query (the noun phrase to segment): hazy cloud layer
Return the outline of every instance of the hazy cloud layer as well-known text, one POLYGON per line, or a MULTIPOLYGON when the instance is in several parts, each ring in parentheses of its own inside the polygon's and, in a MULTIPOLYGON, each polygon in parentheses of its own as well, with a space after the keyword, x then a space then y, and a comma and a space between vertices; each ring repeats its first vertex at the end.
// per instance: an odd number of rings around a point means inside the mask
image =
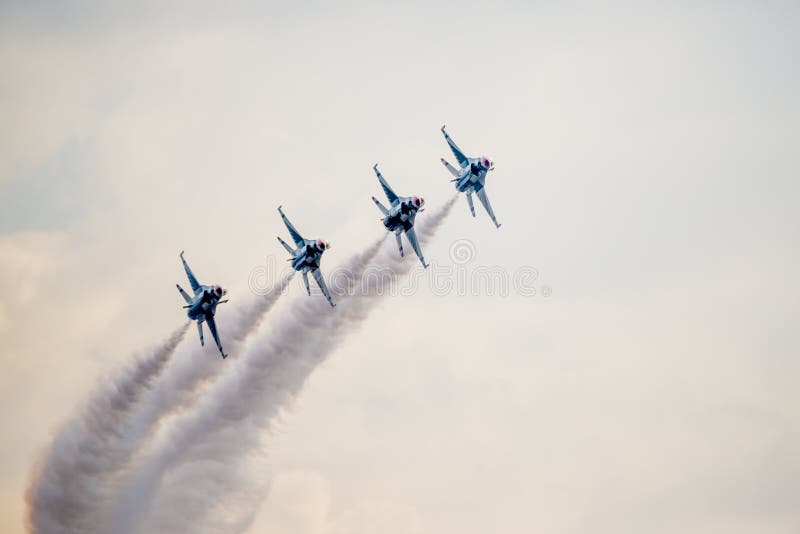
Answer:
MULTIPOLYGON (((242 359, 240 368, 231 369, 187 415, 176 420, 133 468, 125 481, 109 521, 113 528, 124 531, 164 530, 238 531, 249 523, 260 502, 264 483, 243 477, 236 465, 260 450, 261 434, 275 417, 288 407, 309 375, 344 338, 354 328, 363 321, 379 295, 377 286, 349 295, 341 295, 336 310, 328 310, 326 302, 320 298, 297 300, 274 321, 269 335, 254 341, 242 359), (183 482, 174 485, 170 479, 183 482)), ((357 285, 384 240, 379 240, 345 264, 357 285)), ((454 198, 423 219, 419 227, 420 242, 426 243, 452 208, 454 198)), ((393 246, 375 261, 401 275, 413 265, 413 258, 401 259, 393 246)))
POLYGON ((124 460, 125 453, 114 446, 114 442, 123 434, 132 410, 142 399, 164 368, 189 327, 188 321, 163 342, 145 354, 137 357, 114 376, 102 379, 77 413, 62 427, 36 471, 27 495, 30 512, 29 523, 33 532, 52 532, 90 530, 96 525, 86 521, 93 507, 104 498, 102 485, 98 482, 106 473, 113 473, 124 460))
MULTIPOLYGON (((553 296, 434 295, 424 286, 413 295, 381 300, 360 328, 307 381, 294 409, 270 441, 268 463, 256 458, 235 467, 241 484, 255 472, 274 482, 272 495, 250 529, 291 533, 384 528, 366 513, 382 506, 398 515, 395 532, 707 532, 777 533, 798 531, 798 474, 797 313, 799 305, 796 127, 798 123, 798 8, 785 2, 756 5, 626 3, 450 5, 446 4, 278 6, 272 3, 92 5, 77 2, 55 5, 4 3, 0 8, 0 112, 0 195, 7 205, 0 219, 0 418, 9 432, 0 447, 0 532, 21 532, 28 470, 95 381, 184 318, 173 284, 182 277, 175 255, 186 248, 201 278, 223 283, 242 304, 249 274, 271 254, 284 258, 273 236, 283 230, 273 208, 283 202, 302 231, 334 242, 326 260, 333 266, 373 241, 382 229, 369 196, 380 192, 369 167, 376 161, 398 192, 421 195, 434 206, 454 192, 438 159, 449 154, 437 128, 444 122, 463 150, 498 162, 487 189, 503 228, 497 232, 485 217, 471 218, 462 198, 425 252, 429 261, 448 261, 449 244, 465 237, 477 245, 473 266, 536 267, 553 296), (296 522, 297 509, 308 510, 308 522, 296 522)), ((172 361, 176 369, 195 365, 181 346, 172 361)), ((176 471, 163 490, 190 486, 176 471)), ((203 399, 205 382, 190 399, 203 399)), ((211 349, 200 357, 217 362, 211 349)))

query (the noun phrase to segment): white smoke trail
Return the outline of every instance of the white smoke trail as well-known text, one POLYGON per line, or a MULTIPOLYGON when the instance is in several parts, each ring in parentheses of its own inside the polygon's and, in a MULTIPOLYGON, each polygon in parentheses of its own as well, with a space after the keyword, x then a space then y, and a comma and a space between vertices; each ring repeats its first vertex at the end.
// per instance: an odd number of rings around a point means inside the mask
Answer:
MULTIPOLYGON (((135 450, 141 442, 149 437, 162 420, 192 404, 202 392, 204 387, 225 369, 230 362, 224 362, 216 354, 216 349, 211 350, 215 357, 209 358, 206 350, 199 345, 199 341, 195 341, 186 357, 174 360, 173 364, 161 378, 159 386, 138 410, 125 436, 131 450, 135 450)), ((285 276, 265 294, 253 297, 242 305, 234 306, 230 314, 221 313, 217 317, 220 333, 231 360, 237 359, 244 343, 250 333, 256 330, 266 315, 274 306, 282 295, 294 276, 294 271, 285 276)))
MULTIPOLYGON (((121 533, 158 531, 235 532, 245 529, 263 498, 264 484, 247 478, 245 460, 259 452, 263 433, 299 393, 310 374, 337 346, 344 337, 361 323, 381 295, 380 288, 369 281, 362 291, 339 299, 337 308, 332 310, 323 299, 298 299, 273 323, 267 335, 251 344, 243 356, 190 411, 177 418, 131 470, 129 478, 121 489, 107 528, 121 533)), ((424 243, 432 237, 452 208, 454 197, 437 211, 424 218, 417 224, 419 240, 424 243)), ((392 245, 376 262, 400 275, 406 274, 417 260, 412 256, 402 261, 392 245)), ((354 272, 360 265, 363 269, 378 250, 378 242, 373 248, 347 264, 354 272)))
POLYGON ((38 465, 26 495, 29 508, 28 521, 32 532, 57 532, 74 530, 99 496, 95 478, 120 460, 113 443, 123 430, 134 406, 151 387, 154 380, 159 376, 185 334, 189 325, 188 321, 147 354, 139 357, 108 379, 100 381, 88 399, 71 419, 66 422, 55 437, 46 455, 38 465))
MULTIPOLYGON (((197 343, 188 352, 188 356, 181 361, 175 361, 162 373, 168 358, 152 358, 153 367, 158 360, 158 371, 143 381, 143 373, 122 373, 127 381, 121 392, 135 388, 134 380, 147 385, 147 395, 126 396, 125 419, 118 417, 108 401, 108 395, 98 394, 88 399, 84 412, 92 415, 95 425, 66 423, 61 434, 54 442, 44 466, 51 466, 50 470, 42 469, 29 490, 29 524, 34 532, 57 532, 56 525, 67 531, 95 531, 108 506, 108 493, 114 486, 116 478, 126 468, 138 449, 171 414, 191 404, 206 383, 215 377, 225 367, 215 352, 212 358, 197 343), (76 493, 73 480, 77 467, 69 469, 67 465, 71 461, 80 465, 82 485, 90 489, 76 493), (80 441, 85 454, 74 456, 71 452, 75 447, 63 447, 65 442, 80 441), (99 422, 112 420, 117 423, 113 431, 98 435, 105 427, 99 422), (103 450, 98 452, 98 444, 102 444, 103 450), (53 517, 57 517, 59 522, 54 523, 53 517)), ((254 297, 241 306, 233 306, 230 314, 220 314, 220 328, 227 349, 233 359, 249 333, 256 329, 265 315, 275 304, 292 278, 291 272, 264 295, 254 297)), ((190 323, 179 330, 182 338, 190 323)), ((170 355, 174 352, 179 338, 171 348, 170 355)))

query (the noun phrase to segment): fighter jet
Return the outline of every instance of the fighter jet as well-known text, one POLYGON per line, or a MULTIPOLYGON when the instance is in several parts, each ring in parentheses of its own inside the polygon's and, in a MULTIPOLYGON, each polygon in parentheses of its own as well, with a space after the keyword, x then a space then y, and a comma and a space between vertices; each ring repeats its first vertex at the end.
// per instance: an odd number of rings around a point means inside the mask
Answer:
POLYGON ((320 240, 308 240, 303 238, 284 214, 280 205, 278 208, 280 215, 297 247, 296 249, 292 249, 281 237, 277 238, 282 245, 292 256, 289 260, 295 270, 301 272, 308 295, 311 296, 307 273, 310 271, 328 302, 333 307, 335 307, 330 294, 323 277, 319 269, 321 257, 325 250, 330 249, 330 243, 320 240))
POLYGON ((378 169, 376 164, 372 167, 391 205, 387 210, 373 195, 372 199, 378 208, 384 216, 383 223, 387 230, 395 234, 401 257, 404 255, 401 237, 401 233, 405 232, 407 238, 423 266, 428 267, 420 248, 414 228, 416 214, 423 211, 424 200, 419 197, 399 197, 390 187, 378 169))
POLYGON ((198 331, 202 347, 204 343, 204 338, 202 325, 205 321, 224 360, 227 356, 223 350, 218 334, 214 318, 217 305, 228 302, 228 300, 219 300, 228 292, 219 285, 200 285, 184 258, 182 250, 180 256, 194 296, 188 294, 176 283, 176 287, 188 305, 182 307, 187 310, 187 314, 190 319, 197 321, 198 331))
POLYGON ((450 181, 455 182, 457 191, 465 193, 472 216, 475 217, 475 210, 472 198, 474 192, 498 229, 501 225, 497 221, 485 191, 485 181, 488 172, 494 170, 494 164, 488 157, 472 158, 467 158, 450 137, 445 130, 445 126, 442 126, 441 130, 459 165, 459 168, 455 168, 442 157, 441 161, 455 178, 450 181))

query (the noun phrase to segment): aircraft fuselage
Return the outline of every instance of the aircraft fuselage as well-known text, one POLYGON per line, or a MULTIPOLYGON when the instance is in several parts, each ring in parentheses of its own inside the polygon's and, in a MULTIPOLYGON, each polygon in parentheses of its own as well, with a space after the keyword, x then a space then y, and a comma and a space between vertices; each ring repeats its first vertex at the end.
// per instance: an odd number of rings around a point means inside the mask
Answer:
POLYGON ((406 198, 401 200, 398 204, 391 207, 382 221, 386 229, 393 232, 401 231, 405 231, 413 227, 418 208, 414 206, 410 199, 406 198))
POLYGON ((460 192, 472 192, 484 186, 488 170, 480 164, 480 160, 476 159, 470 158, 470 164, 461 170, 460 176, 454 182, 457 190, 460 192))
POLYGON ((187 310, 187 315, 190 319, 202 322, 209 316, 213 316, 220 298, 215 296, 213 286, 201 286, 200 290, 192 299, 187 310))
POLYGON ((319 268, 322 254, 325 250, 320 248, 317 240, 304 240, 304 243, 295 250, 292 260, 292 268, 298 271, 307 271, 319 268))

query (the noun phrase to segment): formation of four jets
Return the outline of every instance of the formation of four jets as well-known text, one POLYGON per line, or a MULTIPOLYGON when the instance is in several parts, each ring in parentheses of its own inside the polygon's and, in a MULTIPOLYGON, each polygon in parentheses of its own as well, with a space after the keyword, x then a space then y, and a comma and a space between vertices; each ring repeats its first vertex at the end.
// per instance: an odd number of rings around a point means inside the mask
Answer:
MULTIPOLYGON (((376 197, 371 198, 383 215, 383 226, 395 234, 400 254, 404 255, 401 234, 405 235, 424 268, 428 267, 421 250, 414 228, 416 214, 423 212, 424 200, 420 197, 399 197, 384 178, 375 164, 373 169, 390 205, 386 208, 376 197)), ((454 177, 452 181, 459 192, 465 193, 471 214, 475 218, 475 210, 472 195, 476 195, 497 228, 501 226, 497 221, 485 190, 485 181, 488 172, 494 170, 494 164, 488 157, 470 158, 464 155, 442 126, 441 130, 458 164, 458 169, 442 158, 442 162, 454 177)), ((203 322, 207 324, 222 357, 228 357, 222 347, 215 321, 216 308, 229 300, 221 300, 227 291, 218 285, 201 285, 180 252, 180 256, 193 293, 189 294, 176 284, 178 290, 186 302, 187 315, 191 320, 196 321, 201 344, 204 345, 203 322)), ((289 220, 279 205, 278 211, 294 243, 294 248, 278 236, 279 241, 291 256, 290 260, 293 269, 302 273, 307 293, 311 295, 308 277, 310 271, 330 306, 336 307, 320 270, 320 262, 323 253, 330 248, 330 244, 320 239, 310 240, 303 237, 289 220)))

